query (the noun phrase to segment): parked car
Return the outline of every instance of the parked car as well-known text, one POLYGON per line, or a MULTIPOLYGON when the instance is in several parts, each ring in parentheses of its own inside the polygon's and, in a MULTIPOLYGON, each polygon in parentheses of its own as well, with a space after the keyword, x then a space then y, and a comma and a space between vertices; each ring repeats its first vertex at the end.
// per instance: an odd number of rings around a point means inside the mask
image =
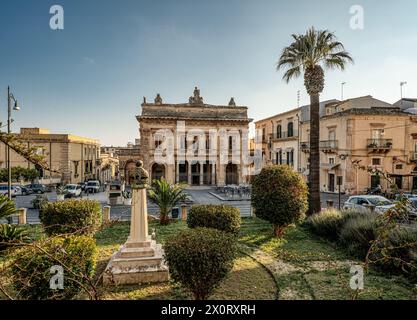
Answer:
POLYGON ((375 195, 360 195, 356 196, 350 196, 343 206, 343 209, 348 210, 348 209, 363 210, 368 210, 371 206, 375 207, 375 212, 382 213, 386 212, 386 211, 395 206, 392 202, 384 197, 375 195))
POLYGON ((96 180, 92 180, 87 182, 85 190, 88 193, 98 193, 100 189, 100 182, 96 180))
POLYGON ((82 189, 81 191, 81 186, 77 184, 67 184, 64 189, 65 191, 65 195, 67 198, 74 197, 78 197, 81 195, 82 189))
POLYGON ((46 192, 46 187, 44 185, 40 184, 29 184, 31 185, 26 185, 25 187, 30 189, 34 192, 32 193, 42 194, 46 192))
MULTIPOLYGON (((8 195, 8 186, 6 185, 0 185, 0 194, 4 195, 8 195)), ((19 190, 16 187, 12 186, 11 189, 11 196, 14 197, 18 194, 19 190)))
POLYGON ((394 201, 400 201, 400 200, 405 198, 408 199, 412 198, 416 198, 417 196, 416 194, 413 194, 409 192, 405 192, 405 193, 396 194, 394 199, 396 200, 394 201))
POLYGON ((28 195, 33 194, 33 190, 27 187, 23 186, 21 188, 21 195, 28 195))
POLYGON ((78 184, 81 188, 82 191, 85 191, 86 187, 86 183, 78 183, 78 184))

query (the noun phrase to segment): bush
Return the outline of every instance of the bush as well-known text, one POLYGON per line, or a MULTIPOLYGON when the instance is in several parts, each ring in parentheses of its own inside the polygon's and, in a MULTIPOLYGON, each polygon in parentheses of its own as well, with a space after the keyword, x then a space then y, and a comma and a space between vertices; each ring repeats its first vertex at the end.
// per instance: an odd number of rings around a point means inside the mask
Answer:
POLYGON ((300 221, 303 217, 307 209, 307 199, 308 191, 307 186, 301 175, 288 166, 275 165, 269 166, 263 168, 260 174, 254 177, 252 185, 252 204, 255 210, 256 216, 260 218, 268 221, 274 225, 274 229, 276 236, 281 237, 286 227, 291 224, 300 221))
POLYGON ((66 238, 60 237, 45 239, 25 247, 17 251, 13 257, 13 263, 11 269, 14 287, 21 298, 33 300, 58 299, 71 299, 81 292, 83 286, 87 287, 94 274, 95 269, 97 252, 95 240, 89 237, 83 236, 71 236, 66 238), (52 276, 51 271, 51 266, 63 266, 64 276, 63 290, 54 290, 50 288, 50 281, 52 276))
POLYGON ((36 195, 34 199, 32 201, 32 205, 34 209, 42 209, 43 206, 49 202, 47 196, 43 195, 36 195))
POLYGON ((343 214, 339 211, 334 209, 325 210, 318 214, 316 214, 310 217, 305 221, 305 225, 314 233, 319 236, 332 240, 337 241, 339 237, 340 232, 345 222, 343 214))
POLYGON ((86 235, 93 235, 101 225, 102 218, 101 207, 99 202, 91 200, 69 200, 65 201, 61 201, 52 203, 48 203, 43 206, 40 215, 40 219, 45 228, 45 232, 49 235, 54 235, 72 233, 76 233, 86 235))
POLYGON ((388 237, 383 246, 383 250, 379 254, 381 259, 379 264, 383 269, 394 270, 401 270, 413 278, 417 278, 417 226, 398 226, 389 233, 388 237))
POLYGON ((165 248, 165 257, 172 278, 193 293, 195 300, 203 300, 207 298, 232 269, 237 250, 235 237, 225 232, 214 229, 204 228, 187 229, 178 234, 172 236, 166 241, 165 248))
POLYGON ((225 205, 194 205, 190 210, 187 220, 188 227, 191 228, 203 227, 216 229, 237 235, 239 233, 241 220, 240 216, 240 212, 238 208, 233 207, 225 205))
POLYGON ((340 233, 340 243, 345 246, 349 254, 359 258, 365 258, 368 251, 371 245, 371 242, 375 240, 377 236, 378 220, 377 221, 378 214, 369 212, 361 214, 357 212, 349 212, 344 218, 346 222, 343 226, 340 233))
POLYGON ((23 229, 15 225, 4 224, 0 224, 0 252, 12 247, 16 244, 22 243, 23 242, 27 242, 29 239, 26 230, 23 229))

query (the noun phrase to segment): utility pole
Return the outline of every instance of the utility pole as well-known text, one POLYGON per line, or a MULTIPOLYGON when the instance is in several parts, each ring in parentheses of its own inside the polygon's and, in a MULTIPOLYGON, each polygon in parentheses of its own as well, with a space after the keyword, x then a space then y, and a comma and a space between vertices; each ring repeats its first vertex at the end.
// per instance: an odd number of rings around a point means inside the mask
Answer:
MULTIPOLYGON (((20 110, 20 106, 19 108, 17 101, 14 97, 12 93, 10 92, 10 88, 9 85, 7 89, 8 103, 8 113, 7 128, 7 132, 9 136, 11 132, 11 126, 12 118, 11 120, 12 104, 12 100, 14 101, 14 105, 13 110, 17 110, 16 111, 20 110)), ((10 147, 8 143, 7 146, 7 159, 8 179, 8 197, 11 201, 12 198, 11 193, 11 168, 10 151, 10 147)))

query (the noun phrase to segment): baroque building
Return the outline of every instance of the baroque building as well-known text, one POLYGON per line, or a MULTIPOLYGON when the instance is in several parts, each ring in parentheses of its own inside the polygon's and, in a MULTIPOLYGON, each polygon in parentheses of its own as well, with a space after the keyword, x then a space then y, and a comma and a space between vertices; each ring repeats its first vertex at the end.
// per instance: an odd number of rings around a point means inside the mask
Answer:
MULTIPOLYGON (((15 167, 34 168, 38 170, 41 183, 47 184, 60 183, 78 183, 90 180, 100 179, 100 144, 98 140, 76 136, 69 134, 58 134, 50 133, 49 130, 40 128, 21 128, 19 134, 14 134, 15 138, 26 147, 31 148, 36 148, 39 155, 43 155, 46 162, 50 169, 58 172, 50 172, 34 165, 12 150, 10 152, 10 157, 11 167, 15 167)), ((7 163, 7 147, 4 143, 0 142, 0 168, 5 168, 7 163)))
POLYGON ((161 95, 157 94, 154 103, 148 103, 145 97, 141 106, 141 114, 137 117, 140 133, 140 157, 144 163, 144 168, 149 171, 153 180, 163 177, 170 183, 184 182, 190 185, 225 185, 246 183, 248 179, 246 160, 245 156, 249 145, 248 136, 248 125, 252 120, 248 118, 246 106, 237 106, 232 97, 228 105, 212 105, 204 103, 197 86, 187 103, 174 104, 163 102, 161 95))

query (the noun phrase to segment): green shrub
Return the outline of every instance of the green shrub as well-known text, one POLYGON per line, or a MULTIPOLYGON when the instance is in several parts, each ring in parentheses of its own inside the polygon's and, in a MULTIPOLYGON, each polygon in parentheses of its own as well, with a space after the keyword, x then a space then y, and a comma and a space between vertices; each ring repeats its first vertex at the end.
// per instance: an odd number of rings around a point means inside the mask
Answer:
POLYGON ((190 210, 189 214, 187 218, 187 223, 189 228, 194 228, 201 227, 212 228, 231 233, 235 234, 239 234, 241 220, 240 216, 240 212, 238 208, 233 207, 225 205, 194 205, 190 210))
POLYGON ((101 207, 99 202, 91 200, 79 200, 71 199, 71 200, 48 203, 43 206, 40 215, 40 219, 45 228, 45 232, 49 235, 76 233, 86 235, 93 235, 101 225, 102 218, 101 207))
POLYGON ((413 278, 417 278, 417 226, 402 226, 398 225, 389 233, 388 237, 383 245, 383 250, 380 251, 378 255, 381 260, 380 261, 379 266, 384 269, 402 271, 413 278))
POLYGON ((236 255, 236 238, 231 234, 214 229, 204 228, 195 228, 186 230, 170 237, 165 244, 165 257, 172 278, 193 293, 195 300, 206 300, 213 291, 232 269, 234 259, 236 255))
POLYGON ((4 224, 0 224, 0 252, 5 250, 15 245, 23 242, 27 242, 29 239, 26 230, 15 225, 4 224))
POLYGON ((307 208, 307 199, 308 191, 307 186, 301 175, 294 171, 291 167, 284 165, 265 166, 262 170, 261 173, 254 177, 252 184, 252 206, 254 207, 256 216, 260 218, 268 221, 274 225, 274 229, 276 236, 281 237, 286 227, 289 225, 299 221, 303 218, 307 208))
POLYGON ((70 299, 75 297, 83 289, 82 286, 87 287, 94 274, 95 269, 97 252, 95 240, 90 237, 82 236, 72 236, 68 237, 57 237, 46 239, 36 242, 21 249, 16 252, 13 257, 13 263, 11 268, 13 284, 15 289, 19 294, 20 298, 34 300, 57 299, 70 299), (62 290, 54 290, 50 288, 51 277, 54 275, 51 271, 51 266, 62 266, 64 271, 63 276, 64 281, 62 290))
POLYGON ((366 255, 371 245, 371 242, 375 240, 377 236, 377 229, 379 225, 377 220, 378 214, 369 212, 361 214, 357 212, 348 212, 345 217, 345 223, 341 229, 339 241, 347 250, 349 254, 359 258, 365 258, 366 255))
POLYGON ((333 209, 328 209, 330 210, 325 210, 308 218, 304 223, 312 232, 319 236, 326 238, 330 240, 337 241, 339 237, 340 232, 345 222, 344 216, 340 211, 333 209))
POLYGON ((48 199, 46 195, 36 195, 34 199, 32 201, 32 205, 34 209, 42 209, 43 206, 48 203, 48 199))

